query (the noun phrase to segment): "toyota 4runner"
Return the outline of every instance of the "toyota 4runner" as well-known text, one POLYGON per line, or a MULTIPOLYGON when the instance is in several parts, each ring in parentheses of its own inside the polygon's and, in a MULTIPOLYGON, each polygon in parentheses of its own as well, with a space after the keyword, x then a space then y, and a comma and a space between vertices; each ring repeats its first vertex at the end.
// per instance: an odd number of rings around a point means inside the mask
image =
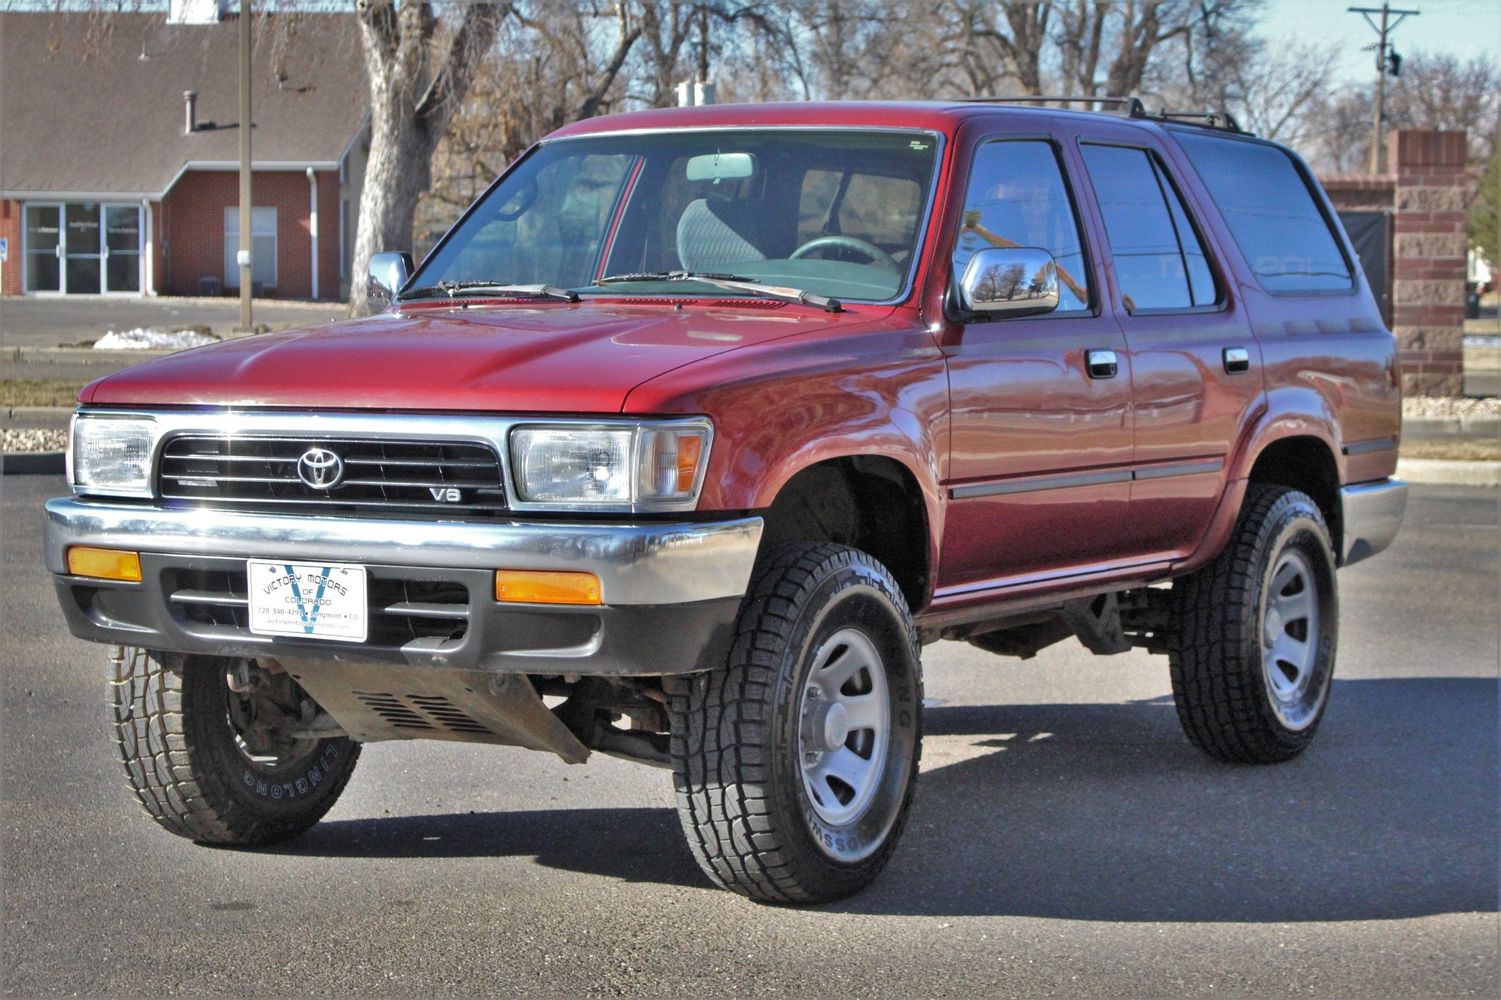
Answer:
POLYGON ((247 337, 157 359, 86 386, 70 433, 69 496, 46 504, 46 560, 72 634, 108 645, 116 731, 130 785, 162 827, 202 843, 261 844, 296 836, 331 808, 367 741, 422 738, 526 746, 581 764, 594 750, 671 769, 689 847, 713 882, 763 901, 827 901, 865 887, 891 856, 911 800, 921 750, 921 646, 945 638, 1019 658, 1071 637, 1098 655, 1140 648, 1167 655, 1178 713, 1189 740, 1224 762, 1282 762, 1308 747, 1330 695, 1338 626, 1336 570, 1383 550, 1399 530, 1407 489, 1393 478, 1400 426, 1398 355, 1349 244, 1308 168, 1284 148, 1223 126, 1124 106, 1118 116, 978 102, 703 107, 605 117, 568 126, 535 145, 496 181, 414 271, 406 254, 378 254, 368 278, 385 311, 320 328, 247 337))

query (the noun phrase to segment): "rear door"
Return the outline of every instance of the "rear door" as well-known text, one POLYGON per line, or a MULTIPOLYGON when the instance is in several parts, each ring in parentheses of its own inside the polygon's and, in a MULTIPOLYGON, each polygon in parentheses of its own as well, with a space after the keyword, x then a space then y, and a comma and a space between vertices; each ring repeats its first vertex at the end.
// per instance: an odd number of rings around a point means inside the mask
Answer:
POLYGON ((1050 315, 948 325, 941 338, 950 368, 951 446, 946 486, 950 501, 945 521, 938 596, 957 596, 1099 566, 1122 554, 1121 531, 1130 497, 1130 377, 1122 334, 1114 320, 1101 312, 1099 280, 1063 164, 1063 149, 1057 134, 1032 130, 1018 133, 987 132, 974 141, 965 177, 961 220, 952 245, 952 273, 960 276, 973 253, 990 246, 1040 247, 1051 251, 1059 267, 1061 303, 1050 315), (1087 359, 1091 351, 1115 353, 1120 365, 1113 374, 1092 378, 1087 359))
POLYGON ((1093 193, 1092 209, 1099 213, 1112 280, 1107 292, 1130 351, 1134 400, 1134 447, 1129 522, 1125 538, 1143 559, 1176 558, 1194 550, 1213 515, 1226 485, 1232 450, 1258 412, 1264 391, 1260 351, 1234 288, 1209 244, 1167 147, 1144 129, 1097 123, 1077 133, 1072 148, 1093 193))

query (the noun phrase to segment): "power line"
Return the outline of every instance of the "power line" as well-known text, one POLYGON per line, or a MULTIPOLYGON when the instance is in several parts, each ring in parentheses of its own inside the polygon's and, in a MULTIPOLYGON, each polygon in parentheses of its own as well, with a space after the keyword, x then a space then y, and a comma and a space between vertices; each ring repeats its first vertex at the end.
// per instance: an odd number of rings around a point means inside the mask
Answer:
POLYGON ((1378 42, 1373 47, 1376 53, 1377 87, 1373 118, 1373 131, 1368 172, 1374 175, 1380 172, 1382 156, 1382 136, 1384 116, 1385 84, 1387 74, 1396 75, 1400 72, 1401 58, 1394 50, 1389 53, 1388 37, 1406 17, 1419 15, 1421 11, 1392 9, 1386 1, 1380 8, 1348 7, 1347 12, 1360 13, 1366 22, 1378 35, 1378 42), (1373 19, 1373 15, 1379 15, 1379 22, 1373 19))

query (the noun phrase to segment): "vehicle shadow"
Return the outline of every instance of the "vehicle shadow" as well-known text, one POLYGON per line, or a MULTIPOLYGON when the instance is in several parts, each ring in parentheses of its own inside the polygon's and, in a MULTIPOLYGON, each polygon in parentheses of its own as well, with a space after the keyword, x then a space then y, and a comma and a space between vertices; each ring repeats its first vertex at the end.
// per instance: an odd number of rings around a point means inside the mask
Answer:
POLYGON ((963 736, 976 755, 924 773, 911 823, 888 872, 870 891, 836 907, 862 913, 997 914, 1091 920, 1273 922, 1391 919, 1441 913, 1498 910, 1498 794, 1497 681, 1489 679, 1339 680, 1317 741, 1302 758, 1277 766, 1227 766, 1204 757, 1181 736, 1171 698, 1120 705, 1019 705, 933 710, 927 717, 932 736, 963 736))
MULTIPOLYGON (((935 707, 926 712, 929 752, 907 829, 889 868, 869 891, 826 908, 850 913, 1026 916, 1105 921, 1275 922, 1389 919, 1498 909, 1498 775, 1497 682, 1489 679, 1339 680, 1316 744, 1300 759, 1271 767, 1230 766, 1208 760, 1182 738, 1171 699, 1116 704, 935 707)), ((686 886, 707 886, 684 847, 676 815, 670 808, 535 811, 337 821, 322 824, 280 852, 322 856, 421 857, 532 855, 543 865, 634 881, 686 886)))
POLYGON ((687 850, 676 811, 670 808, 612 808, 474 812, 324 821, 293 841, 260 850, 283 854, 333 858, 446 858, 531 856, 547 867, 606 876, 627 881, 684 886, 709 886, 687 850))

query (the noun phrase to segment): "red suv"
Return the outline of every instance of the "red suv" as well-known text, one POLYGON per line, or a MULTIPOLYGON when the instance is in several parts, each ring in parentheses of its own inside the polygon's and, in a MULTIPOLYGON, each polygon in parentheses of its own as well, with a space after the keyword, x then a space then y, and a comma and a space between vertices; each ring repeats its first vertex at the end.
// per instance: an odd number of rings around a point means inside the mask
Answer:
POLYGON ((135 793, 167 830, 204 842, 255 845, 295 836, 319 819, 342 790, 365 741, 429 738, 526 746, 581 763, 594 750, 672 769, 689 846, 714 882, 764 901, 828 901, 866 886, 893 852, 911 799, 921 748, 921 646, 944 638, 1023 658, 1072 636, 1100 655, 1141 647, 1166 654, 1187 737, 1222 761, 1286 761, 1308 746, 1330 694, 1338 624, 1336 569, 1383 550, 1400 527, 1406 487, 1393 479, 1401 419, 1396 351, 1348 242, 1307 167, 1280 145, 1127 105, 1119 115, 954 102, 706 107, 605 117, 572 125, 540 141, 504 173, 411 275, 406 255, 377 256, 369 280, 389 306, 371 318, 235 340, 156 360, 88 385, 72 427, 69 497, 47 504, 46 559, 72 633, 110 646, 118 740, 135 793))

